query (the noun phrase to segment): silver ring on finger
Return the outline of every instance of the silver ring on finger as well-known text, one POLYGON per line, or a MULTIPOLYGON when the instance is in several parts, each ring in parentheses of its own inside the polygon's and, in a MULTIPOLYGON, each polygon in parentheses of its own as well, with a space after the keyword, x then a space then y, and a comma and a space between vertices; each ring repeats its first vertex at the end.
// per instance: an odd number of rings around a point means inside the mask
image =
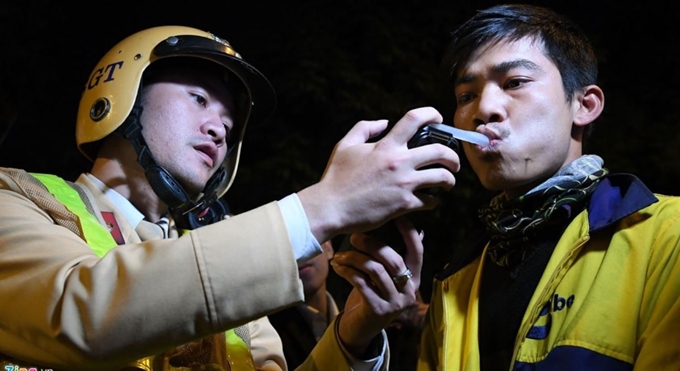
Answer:
POLYGON ((391 277, 395 284, 398 285, 402 285, 406 283, 412 276, 412 271, 411 273, 410 269, 406 268, 406 270, 398 275, 394 276, 391 277))

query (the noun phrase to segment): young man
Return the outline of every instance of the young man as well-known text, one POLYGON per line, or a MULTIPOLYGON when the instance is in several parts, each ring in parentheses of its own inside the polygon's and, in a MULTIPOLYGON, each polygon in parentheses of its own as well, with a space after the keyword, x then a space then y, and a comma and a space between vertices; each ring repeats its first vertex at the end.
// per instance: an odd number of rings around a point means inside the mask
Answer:
MULTIPOLYGON (((388 126, 385 120, 358 122, 337 145, 320 182, 278 201, 224 220, 216 200, 223 196, 234 179, 246 124, 263 122, 274 109, 275 94, 265 77, 241 58, 227 42, 207 32, 188 27, 164 26, 137 32, 113 47, 95 67, 82 95, 76 126, 76 138, 80 151, 94 162, 91 170, 72 183, 54 176, 4 168, 0 173, 0 297, 4 300, 0 316, 0 358, 3 366, 63 370, 174 370, 194 368, 227 369, 285 369, 275 338, 270 348, 258 340, 262 332, 272 335, 270 324, 256 319, 303 300, 297 265, 321 253, 320 243, 336 235, 367 230, 408 211, 433 208, 437 201, 417 190, 424 187, 452 188, 459 165, 456 153, 440 144, 408 149, 407 142, 422 124, 443 120, 433 108, 409 111, 380 142, 366 143, 388 126), (441 163, 449 169, 417 170, 430 163, 441 163)), ((405 259, 386 249, 365 249, 366 262, 337 257, 334 264, 342 276, 359 285, 346 310, 324 336, 302 369, 384 368, 389 357, 382 328, 414 302, 422 260, 418 234, 406 232, 411 249, 405 259)))
POLYGON ((479 214, 480 228, 467 243, 456 247, 452 260, 436 278, 423 337, 418 370, 676 370, 680 368, 680 240, 680 198, 652 194, 637 177, 627 174, 609 174, 599 156, 583 154, 582 146, 589 127, 604 110, 604 94, 596 84, 597 62, 588 40, 573 23, 550 10, 526 5, 500 5, 481 11, 455 31, 447 62, 455 88, 455 125, 461 129, 475 130, 488 136, 491 143, 485 147, 463 144, 465 154, 484 187, 500 192, 479 214))

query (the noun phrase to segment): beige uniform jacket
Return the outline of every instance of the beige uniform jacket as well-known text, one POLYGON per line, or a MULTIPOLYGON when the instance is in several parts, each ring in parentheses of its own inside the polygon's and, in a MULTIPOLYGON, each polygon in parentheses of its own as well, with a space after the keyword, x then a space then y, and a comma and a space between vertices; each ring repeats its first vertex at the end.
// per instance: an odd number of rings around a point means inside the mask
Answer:
MULTIPOLYGON (((112 370, 130 362, 200 338, 248 323, 303 299, 302 286, 284 222, 276 202, 190 232, 178 238, 162 239, 147 231, 159 227, 143 221, 135 231, 98 188, 82 175, 77 181, 95 210, 113 212, 126 241, 99 259, 84 241, 68 229, 55 223, 54 219, 26 197, 23 190, 6 174, 0 171, 0 357, 22 360, 28 366, 49 367, 55 370, 112 370)), ((305 369, 334 370, 349 369, 331 327, 320 347, 311 355, 305 369)), ((253 342, 254 359, 263 365, 274 360, 281 362, 280 340, 267 321, 259 330, 262 336, 253 342), (270 340, 279 347, 267 346, 270 340)), ((95 213, 105 225, 100 212, 95 213)))

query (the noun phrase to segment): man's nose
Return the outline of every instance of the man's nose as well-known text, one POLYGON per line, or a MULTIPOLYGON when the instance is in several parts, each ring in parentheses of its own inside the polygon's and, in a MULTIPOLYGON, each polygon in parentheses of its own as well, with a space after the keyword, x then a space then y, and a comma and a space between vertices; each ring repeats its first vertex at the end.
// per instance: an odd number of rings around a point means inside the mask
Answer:
POLYGON ((493 86, 483 88, 478 98, 477 107, 474 119, 475 123, 477 126, 491 122, 502 121, 505 114, 505 95, 500 87, 493 86))
POLYGON ((201 127, 201 131, 202 133, 210 136, 216 143, 221 144, 226 141, 227 129, 223 120, 222 116, 216 113, 212 113, 208 115, 201 127))

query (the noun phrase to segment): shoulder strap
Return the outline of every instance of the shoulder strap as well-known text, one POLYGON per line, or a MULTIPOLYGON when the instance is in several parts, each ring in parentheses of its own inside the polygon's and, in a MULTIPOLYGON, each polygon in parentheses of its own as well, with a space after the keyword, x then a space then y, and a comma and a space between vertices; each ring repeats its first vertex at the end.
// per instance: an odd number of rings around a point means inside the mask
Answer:
POLYGON ((84 239, 80 229, 77 216, 71 212, 62 204, 55 199, 41 182, 26 171, 20 169, 6 168, 0 168, 1 175, 5 176, 13 182, 6 189, 14 191, 23 195, 28 198, 40 208, 51 216, 56 223, 70 230, 70 231, 84 239))
MULTIPOLYGON (((76 215, 79 226, 79 231, 78 235, 85 240, 95 253, 100 257, 117 245, 110 233, 99 221, 96 217, 89 213, 83 201, 78 194, 68 182, 57 176, 49 174, 30 173, 39 181, 59 203, 64 206, 72 213, 76 215)), ((34 202, 42 207, 40 203, 36 202, 36 198, 29 195, 34 202)))

